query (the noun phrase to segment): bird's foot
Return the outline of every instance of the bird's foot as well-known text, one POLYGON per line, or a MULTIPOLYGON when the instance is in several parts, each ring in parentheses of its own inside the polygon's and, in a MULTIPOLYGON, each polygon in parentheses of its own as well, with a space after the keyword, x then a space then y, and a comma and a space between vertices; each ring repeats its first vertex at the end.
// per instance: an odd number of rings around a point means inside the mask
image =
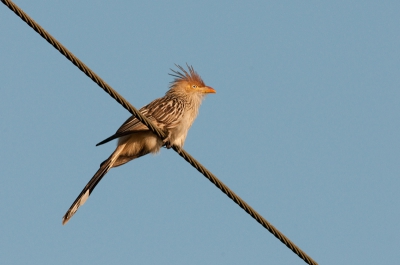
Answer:
POLYGON ((167 149, 169 149, 173 146, 172 145, 168 138, 163 141, 164 145, 167 149))

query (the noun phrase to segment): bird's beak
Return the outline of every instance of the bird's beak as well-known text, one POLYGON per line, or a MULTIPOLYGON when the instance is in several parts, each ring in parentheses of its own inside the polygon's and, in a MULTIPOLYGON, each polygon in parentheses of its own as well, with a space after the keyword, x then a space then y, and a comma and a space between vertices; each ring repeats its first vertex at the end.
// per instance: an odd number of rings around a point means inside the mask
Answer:
POLYGON ((204 87, 203 88, 203 93, 207 94, 210 93, 216 93, 216 90, 211 87, 206 86, 204 87))

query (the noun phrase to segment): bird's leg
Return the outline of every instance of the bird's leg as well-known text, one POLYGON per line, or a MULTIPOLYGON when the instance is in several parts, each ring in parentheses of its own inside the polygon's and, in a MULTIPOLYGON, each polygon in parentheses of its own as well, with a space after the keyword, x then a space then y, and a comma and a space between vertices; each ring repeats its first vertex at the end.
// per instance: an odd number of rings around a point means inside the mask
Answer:
POLYGON ((168 141, 165 142, 165 146, 168 150, 169 149, 172 147, 172 144, 168 141))
POLYGON ((169 138, 165 138, 167 139, 163 140, 163 142, 166 148, 169 149, 173 146, 172 145, 170 141, 169 142, 169 138))
POLYGON ((166 138, 163 140, 164 146, 168 149, 170 149, 172 147, 171 138, 170 132, 166 133, 168 134, 166 138))

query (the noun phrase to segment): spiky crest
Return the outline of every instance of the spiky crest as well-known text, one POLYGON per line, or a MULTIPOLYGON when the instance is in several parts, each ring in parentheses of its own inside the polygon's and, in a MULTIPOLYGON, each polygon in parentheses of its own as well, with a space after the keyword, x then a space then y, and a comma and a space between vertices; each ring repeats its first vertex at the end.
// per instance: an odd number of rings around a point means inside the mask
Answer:
POLYGON ((186 65, 189 71, 189 73, 182 67, 179 65, 175 64, 175 66, 181 70, 182 72, 177 71, 172 69, 169 69, 174 73, 170 73, 168 74, 176 78, 171 82, 170 87, 171 88, 175 87, 177 85, 181 82, 188 82, 188 83, 196 85, 200 87, 204 87, 206 85, 205 84, 199 74, 194 70, 192 66, 189 66, 187 63, 186 65))

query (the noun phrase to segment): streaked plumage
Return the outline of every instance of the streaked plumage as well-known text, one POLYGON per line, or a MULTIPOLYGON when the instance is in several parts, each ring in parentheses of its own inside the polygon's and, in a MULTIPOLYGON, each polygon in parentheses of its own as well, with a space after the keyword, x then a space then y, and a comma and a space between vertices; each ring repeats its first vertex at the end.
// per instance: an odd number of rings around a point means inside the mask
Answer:
POLYGON ((167 92, 164 97, 155 100, 140 109, 140 112, 148 118, 156 126, 167 133, 167 137, 164 141, 154 134, 144 125, 133 116, 127 119, 115 134, 97 144, 97 146, 118 138, 118 142, 117 147, 108 159, 102 162, 99 169, 88 183, 63 217, 62 223, 66 224, 75 213, 81 205, 83 205, 95 187, 110 169, 124 164, 134 159, 149 153, 157 153, 164 144, 169 149, 173 144, 182 147, 185 141, 188 131, 196 117, 203 98, 207 93, 215 93, 214 89, 206 86, 200 76, 194 71, 193 67, 188 66, 189 72, 185 71, 182 67, 177 65, 181 72, 177 71, 171 69, 175 78, 171 83, 170 88, 167 92))

